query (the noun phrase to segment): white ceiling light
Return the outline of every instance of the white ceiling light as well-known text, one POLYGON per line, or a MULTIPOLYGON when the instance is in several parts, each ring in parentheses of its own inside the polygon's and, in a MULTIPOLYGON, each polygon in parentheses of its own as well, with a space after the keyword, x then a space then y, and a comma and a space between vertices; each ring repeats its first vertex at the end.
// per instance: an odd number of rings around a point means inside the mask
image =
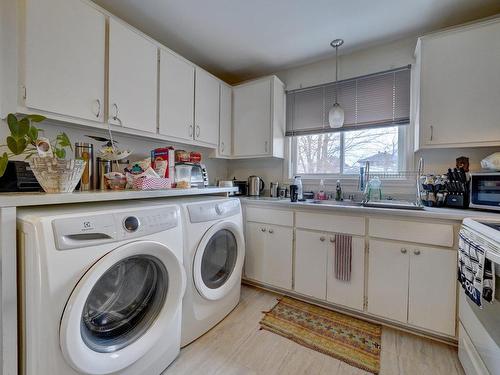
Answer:
POLYGON ((338 81, 338 48, 344 43, 344 39, 335 39, 329 44, 334 48, 336 52, 335 73, 335 102, 329 111, 329 124, 331 128, 341 128, 344 123, 344 111, 337 101, 338 91, 337 83, 338 81))

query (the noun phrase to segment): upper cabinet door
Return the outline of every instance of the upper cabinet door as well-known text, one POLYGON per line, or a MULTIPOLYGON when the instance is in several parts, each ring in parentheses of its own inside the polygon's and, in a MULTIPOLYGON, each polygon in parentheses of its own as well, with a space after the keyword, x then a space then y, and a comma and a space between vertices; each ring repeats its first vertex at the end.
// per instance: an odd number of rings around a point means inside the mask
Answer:
POLYGON ((415 99, 418 103, 420 113, 414 115, 419 133, 419 147, 447 147, 500 145, 500 75, 498 67, 500 66, 500 22, 497 20, 469 26, 436 35, 430 35, 421 39, 417 48, 417 64, 420 88, 419 97, 415 99))
POLYGON ((219 155, 224 156, 231 156, 232 152, 232 88, 224 84, 220 84, 220 123, 219 146, 219 155))
POLYGON ((181 58, 165 50, 160 49, 160 76, 159 121, 159 133, 163 135, 174 137, 183 140, 193 140, 194 132, 194 87, 195 67, 181 58))
POLYGON ((104 109, 105 65, 105 16, 95 9, 79 0, 26 0, 26 68, 25 75, 26 97, 25 103, 27 107, 72 117, 102 122, 104 109))
MULTIPOLYGON (((151 42, 120 22, 110 19, 109 30, 109 121, 113 124, 151 133, 156 133, 157 127, 157 80, 158 76, 157 57, 157 47, 151 42)), ((92 58, 87 56, 84 62, 92 58)))
POLYGON ((219 81, 209 74, 201 69, 197 68, 196 71, 195 96, 195 140, 215 146, 218 146, 219 132, 219 81))
POLYGON ((233 152, 235 157, 269 156, 271 144, 271 136, 272 132, 271 123, 271 80, 265 79, 234 87, 233 90, 234 135, 233 142, 233 152))

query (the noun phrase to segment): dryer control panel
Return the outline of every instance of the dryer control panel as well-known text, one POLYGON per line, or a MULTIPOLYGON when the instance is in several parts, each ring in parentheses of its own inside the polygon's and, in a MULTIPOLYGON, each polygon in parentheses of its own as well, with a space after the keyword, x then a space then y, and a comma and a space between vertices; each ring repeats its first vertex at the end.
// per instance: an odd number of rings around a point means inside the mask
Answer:
POLYGON ((169 207, 162 206, 143 210, 92 214, 87 215, 83 214, 77 216, 55 219, 52 222, 54 236, 57 249, 62 250, 92 246, 134 238, 172 229, 179 225, 179 211, 177 207, 167 206, 169 207))
POLYGON ((237 199, 227 199, 229 200, 216 201, 212 201, 192 204, 187 206, 189 214, 190 222, 195 223, 204 222, 216 220, 232 216, 239 214, 241 209, 240 206, 240 201, 237 199))

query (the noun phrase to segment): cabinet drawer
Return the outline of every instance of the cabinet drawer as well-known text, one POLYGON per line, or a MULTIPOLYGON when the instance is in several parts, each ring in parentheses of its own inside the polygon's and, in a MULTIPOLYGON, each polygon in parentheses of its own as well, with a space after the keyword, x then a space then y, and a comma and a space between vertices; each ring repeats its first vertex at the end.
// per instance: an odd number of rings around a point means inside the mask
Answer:
POLYGON ((411 242, 441 246, 452 247, 454 242, 454 237, 453 226, 449 224, 429 223, 406 221, 379 219, 370 219, 369 226, 369 236, 374 237, 411 242))
POLYGON ((279 225, 286 226, 293 226, 293 212, 291 211, 278 210, 270 209, 266 209, 254 207, 246 207, 246 220, 248 221, 279 225))
POLYGON ((296 227, 300 228, 337 233, 342 233, 358 235, 365 235, 365 221, 364 217, 324 214, 301 212, 296 212, 296 227))

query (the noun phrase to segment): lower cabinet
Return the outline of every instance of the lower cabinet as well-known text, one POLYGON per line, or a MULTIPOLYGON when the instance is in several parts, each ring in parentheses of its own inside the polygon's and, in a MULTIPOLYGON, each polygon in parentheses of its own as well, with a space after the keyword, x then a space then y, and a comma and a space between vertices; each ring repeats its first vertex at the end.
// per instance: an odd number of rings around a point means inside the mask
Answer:
POLYGON ((368 287, 368 312, 386 318, 413 325, 417 327, 453 336, 455 335, 456 315, 456 251, 380 240, 371 240, 369 254, 368 287))
POLYGON ((245 274, 248 278, 277 287, 287 289, 292 289, 292 258, 293 236, 293 228, 253 222, 246 222, 246 245, 245 274))
POLYGON ((332 245, 329 239, 332 237, 327 234, 297 229, 296 234, 295 271, 295 275, 294 290, 299 293, 323 300, 326 300, 326 293, 327 287, 326 283, 327 275, 327 264, 328 250, 332 245))
POLYGON ((364 237, 358 237, 352 236, 352 243, 351 276, 349 281, 338 280, 335 276, 335 246, 329 246, 328 252, 327 269, 327 301, 350 308, 362 311, 364 308, 364 295, 365 273, 365 241, 364 237))

